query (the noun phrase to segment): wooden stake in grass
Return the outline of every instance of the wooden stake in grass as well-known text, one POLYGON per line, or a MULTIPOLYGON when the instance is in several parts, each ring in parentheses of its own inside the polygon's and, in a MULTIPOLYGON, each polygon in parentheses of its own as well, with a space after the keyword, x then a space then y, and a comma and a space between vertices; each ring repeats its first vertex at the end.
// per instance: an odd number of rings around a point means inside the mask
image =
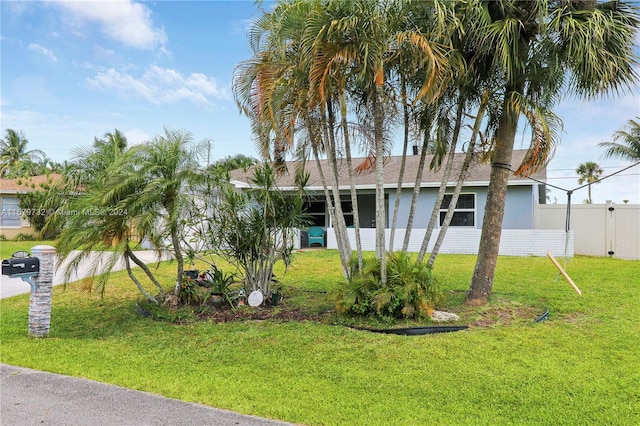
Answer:
POLYGON ((582 292, 581 291, 562 267, 550 252, 547 252, 547 255, 560 272, 571 285, 577 293, 581 296, 582 296, 582 292))

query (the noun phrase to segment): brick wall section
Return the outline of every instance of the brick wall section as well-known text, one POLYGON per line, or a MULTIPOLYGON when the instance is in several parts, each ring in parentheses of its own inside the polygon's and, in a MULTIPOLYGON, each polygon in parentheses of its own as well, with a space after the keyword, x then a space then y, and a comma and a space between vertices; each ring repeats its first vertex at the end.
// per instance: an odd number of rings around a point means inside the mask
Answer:
MULTIPOLYGON (((562 230, 507 230, 502 231, 500 247, 500 255, 519 256, 546 256, 548 250, 554 256, 565 256, 565 241, 567 244, 567 256, 574 257, 574 243, 573 230, 568 235, 562 230)), ((449 228, 440 250, 444 254, 477 254, 480 242, 481 230, 477 229, 469 229, 449 228)), ((368 251, 375 251, 375 229, 365 228, 360 230, 363 250, 368 251)), ((408 252, 419 252, 426 229, 415 229, 412 233, 408 248, 408 252)), ((398 229, 395 234, 394 245, 394 250, 401 248, 404 240, 404 229, 398 229)), ((337 244, 333 228, 328 228, 327 233, 327 247, 337 249, 337 244)), ((434 230, 427 252, 431 252, 437 237, 438 230, 434 230)), ((348 229, 352 247, 355 250, 355 229, 348 229)), ((386 229, 386 233, 388 246, 390 234, 390 230, 386 229)))

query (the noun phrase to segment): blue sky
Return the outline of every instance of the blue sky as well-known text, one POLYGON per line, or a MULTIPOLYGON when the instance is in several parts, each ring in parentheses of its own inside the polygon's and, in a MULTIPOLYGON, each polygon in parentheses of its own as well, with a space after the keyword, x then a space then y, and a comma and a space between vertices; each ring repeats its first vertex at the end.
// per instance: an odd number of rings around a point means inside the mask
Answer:
MULTIPOLYGON (((251 55, 246 38, 246 26, 259 13, 254 1, 171 1, 137 2, 123 0, 94 2, 82 1, 0 1, 1 25, 0 125, 3 136, 7 128, 22 130, 29 141, 29 149, 41 149, 56 161, 70 159, 73 147, 90 145, 94 137, 118 129, 124 132, 131 143, 140 143, 162 133, 164 127, 190 130, 197 140, 212 139, 211 159, 215 160, 239 153, 257 157, 248 120, 239 113, 231 93, 231 83, 234 66, 251 55)), ((565 128, 554 158, 548 168, 549 183, 570 190, 578 186, 575 170, 581 162, 594 161, 603 166, 606 176, 630 164, 617 160, 604 160, 598 143, 607 140, 629 120, 640 115, 640 87, 613 100, 584 103, 570 98, 563 101, 556 112, 564 119, 565 128)), ((611 200, 620 203, 626 199, 640 204, 640 165, 592 187, 593 197, 596 204, 611 200)), ((566 194, 554 189, 550 194, 552 202, 566 203, 566 194)), ((574 193, 574 202, 580 202, 588 196, 585 189, 574 193)), ((517 140, 516 147, 526 147, 527 139, 517 140)))

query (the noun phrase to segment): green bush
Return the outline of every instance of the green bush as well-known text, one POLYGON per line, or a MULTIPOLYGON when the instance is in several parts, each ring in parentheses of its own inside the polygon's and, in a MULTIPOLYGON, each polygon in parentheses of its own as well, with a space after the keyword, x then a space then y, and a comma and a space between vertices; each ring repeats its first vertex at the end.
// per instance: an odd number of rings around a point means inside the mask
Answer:
POLYGON ((2 234, 0 234, 0 241, 7 241, 7 239, 6 235, 2 234))
POLYGON ((34 241, 35 239, 35 237, 33 235, 20 233, 16 235, 17 236, 13 239, 16 241, 34 241))
MULTIPOLYGON (((387 285, 382 285, 380 281, 380 263, 376 258, 365 259, 362 272, 353 271, 351 279, 329 295, 336 302, 336 310, 342 314, 390 316, 396 318, 414 318, 429 315, 441 297, 436 281, 426 263, 416 263, 407 253, 400 252, 391 254, 387 263, 387 285)), ((352 261, 352 268, 356 263, 352 261)))

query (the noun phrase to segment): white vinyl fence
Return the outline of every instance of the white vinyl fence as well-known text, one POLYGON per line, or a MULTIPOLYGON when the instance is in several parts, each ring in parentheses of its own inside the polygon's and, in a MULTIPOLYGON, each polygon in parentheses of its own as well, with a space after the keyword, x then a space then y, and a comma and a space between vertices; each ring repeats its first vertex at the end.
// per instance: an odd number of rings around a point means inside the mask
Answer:
MULTIPOLYGON (((606 256, 632 260, 640 260, 640 204, 617 204, 609 202, 605 204, 572 204, 570 211, 570 228, 575 236, 575 255, 606 256)), ((542 230, 565 229, 567 204, 551 204, 549 205, 539 205, 536 212, 536 228, 542 230)))

